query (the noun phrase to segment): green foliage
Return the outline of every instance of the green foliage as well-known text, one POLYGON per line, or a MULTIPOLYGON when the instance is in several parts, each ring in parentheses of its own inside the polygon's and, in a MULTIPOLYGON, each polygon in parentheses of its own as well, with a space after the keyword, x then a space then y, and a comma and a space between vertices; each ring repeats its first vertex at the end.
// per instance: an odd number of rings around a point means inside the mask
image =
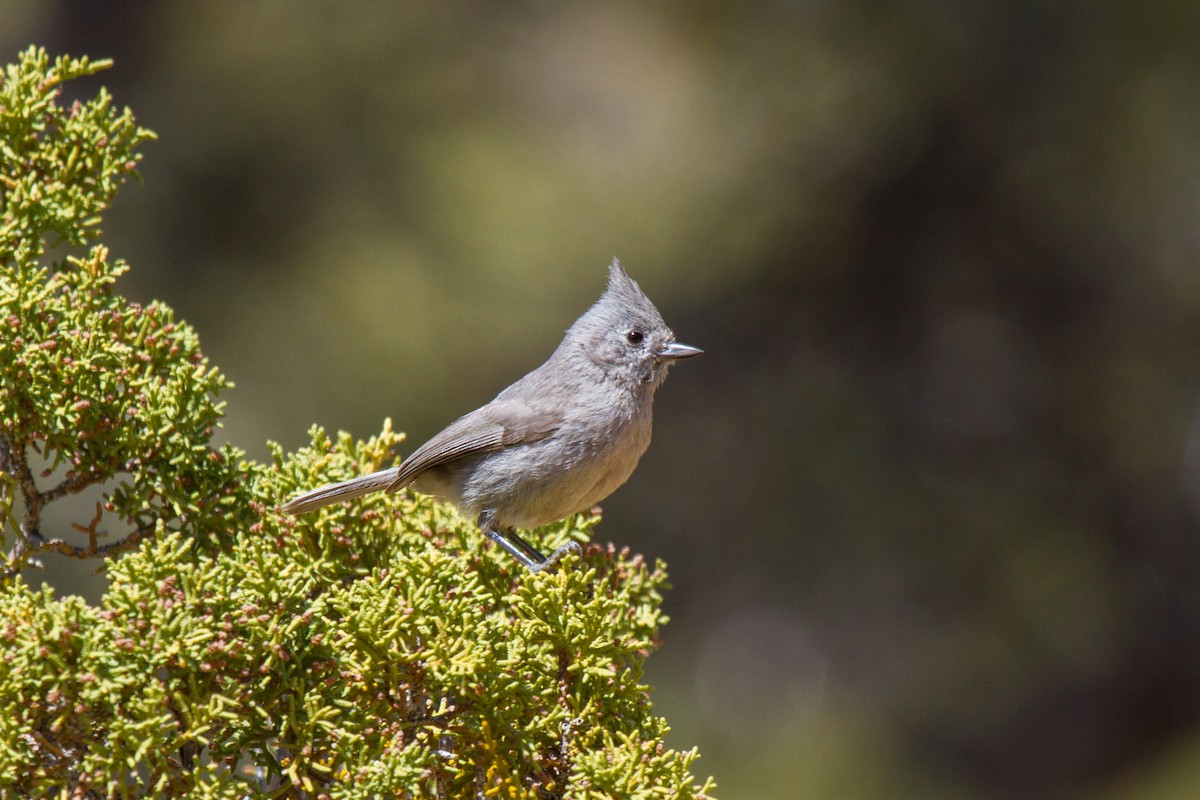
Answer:
MULTIPOLYGON (((296 519, 277 512, 277 501, 307 487, 389 464, 400 438, 388 425, 366 442, 313 430, 311 446, 291 455, 274 446, 273 465, 254 464, 210 442, 223 410, 215 395, 230 385, 202 356, 195 333, 160 303, 141 308, 114 294, 115 279, 127 269, 99 245, 49 261, 57 246, 80 247, 95 238, 99 217, 139 158, 133 148, 153 136, 113 110, 106 94, 63 110, 56 102, 62 81, 93 74, 106 63, 49 58, 32 48, 7 72, 0 96, 3 142, 0 301, 6 321, 0 344, 0 502, 6 558, 0 593, 0 797, 443 797, 702 798, 712 787, 689 773, 697 754, 665 748, 666 723, 655 715, 639 680, 662 623, 663 566, 597 544, 564 559, 557 571, 534 575, 494 548, 454 509, 417 495, 375 496, 296 519), (99 607, 28 586, 23 575, 44 551, 107 559, 109 589, 99 607), (91 487, 100 487, 104 498, 79 542, 41 530, 44 506, 91 487), (102 543, 101 521, 126 532, 102 543)), ((537 532, 548 546, 573 538, 584 542, 599 519, 582 515, 537 532)))
POLYGON ((224 517, 245 505, 236 450, 214 451, 208 445, 223 408, 214 395, 230 385, 201 355, 195 331, 174 319, 170 309, 157 303, 142 308, 113 293, 114 282, 128 267, 108 261, 108 250, 98 243, 80 255, 69 251, 97 238, 100 215, 141 157, 133 149, 153 136, 135 124, 130 110, 116 111, 103 89, 94 99, 64 108, 55 102, 64 81, 92 74, 108 63, 60 57, 52 66, 44 51, 30 49, 16 66, 8 66, 0 93, 3 168, 0 179, 0 317, 6 331, 0 345, 0 510, 4 523, 0 535, 14 542, 0 575, 14 575, 42 553, 51 551, 79 557, 101 555, 132 547, 160 526, 198 537, 228 528, 224 517), (44 536, 40 516, 46 503, 116 480, 106 503, 126 532, 101 545, 100 512, 87 528, 87 544, 73 544, 64 536, 44 536), (34 471, 55 482, 45 489, 36 485, 34 471))

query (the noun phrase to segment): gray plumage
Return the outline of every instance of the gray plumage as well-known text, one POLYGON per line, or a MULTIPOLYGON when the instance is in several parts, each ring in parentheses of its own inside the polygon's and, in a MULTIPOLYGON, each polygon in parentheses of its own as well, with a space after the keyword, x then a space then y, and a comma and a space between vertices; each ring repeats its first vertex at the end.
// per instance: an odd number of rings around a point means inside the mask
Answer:
POLYGON ((571 545, 562 547, 547 559, 516 534, 514 528, 536 528, 594 506, 627 480, 651 441, 652 400, 672 362, 700 354, 701 350, 677 343, 656 308, 614 258, 610 266, 608 286, 600 299, 567 330, 562 342, 546 362, 505 389, 490 402, 450 424, 395 467, 308 492, 288 502, 282 509, 295 515, 380 490, 394 492, 407 486, 456 504, 465 513, 477 518, 484 532, 534 572, 556 561, 571 545))

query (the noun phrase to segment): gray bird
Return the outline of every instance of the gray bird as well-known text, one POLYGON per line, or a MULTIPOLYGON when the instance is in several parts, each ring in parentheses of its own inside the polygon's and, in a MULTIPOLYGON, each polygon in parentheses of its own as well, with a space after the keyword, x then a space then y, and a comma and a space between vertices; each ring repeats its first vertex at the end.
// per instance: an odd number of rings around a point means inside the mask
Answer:
POLYGON ((508 387, 488 403, 453 422, 395 467, 313 490, 289 501, 282 510, 296 515, 377 491, 395 492, 411 484, 415 489, 453 503, 476 520, 483 533, 533 572, 539 572, 579 545, 571 541, 546 557, 514 531, 546 525, 596 505, 627 480, 651 441, 652 400, 673 362, 701 354, 701 349, 678 343, 656 308, 614 257, 609 269, 609 284, 599 300, 569 328, 559 346, 546 362, 508 387))

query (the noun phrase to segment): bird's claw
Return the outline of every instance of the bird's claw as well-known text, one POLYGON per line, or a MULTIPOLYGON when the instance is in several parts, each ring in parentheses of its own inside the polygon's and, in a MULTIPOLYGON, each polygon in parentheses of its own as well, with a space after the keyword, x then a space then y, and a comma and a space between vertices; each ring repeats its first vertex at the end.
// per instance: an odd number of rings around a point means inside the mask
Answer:
POLYGON ((535 573, 540 572, 554 565, 568 553, 582 554, 582 547, 580 543, 572 540, 562 545, 557 548, 538 565, 530 567, 530 570, 535 573))

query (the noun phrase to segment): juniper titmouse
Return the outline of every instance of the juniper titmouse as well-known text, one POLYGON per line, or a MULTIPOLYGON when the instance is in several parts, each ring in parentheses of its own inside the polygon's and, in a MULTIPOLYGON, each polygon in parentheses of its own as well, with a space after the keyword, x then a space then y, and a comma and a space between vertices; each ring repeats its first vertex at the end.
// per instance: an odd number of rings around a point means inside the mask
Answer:
POLYGON ((310 491, 283 505, 284 510, 295 515, 380 490, 394 492, 410 484, 421 491, 449 501, 476 519, 484 533, 532 571, 538 572, 578 545, 569 542, 547 558, 514 532, 516 528, 536 528, 594 506, 626 481, 651 441, 652 399, 673 361, 694 357, 703 351, 677 342, 656 308, 615 258, 610 266, 608 287, 599 300, 568 329, 561 343, 546 362, 505 389, 490 402, 450 424, 396 467, 310 491))

